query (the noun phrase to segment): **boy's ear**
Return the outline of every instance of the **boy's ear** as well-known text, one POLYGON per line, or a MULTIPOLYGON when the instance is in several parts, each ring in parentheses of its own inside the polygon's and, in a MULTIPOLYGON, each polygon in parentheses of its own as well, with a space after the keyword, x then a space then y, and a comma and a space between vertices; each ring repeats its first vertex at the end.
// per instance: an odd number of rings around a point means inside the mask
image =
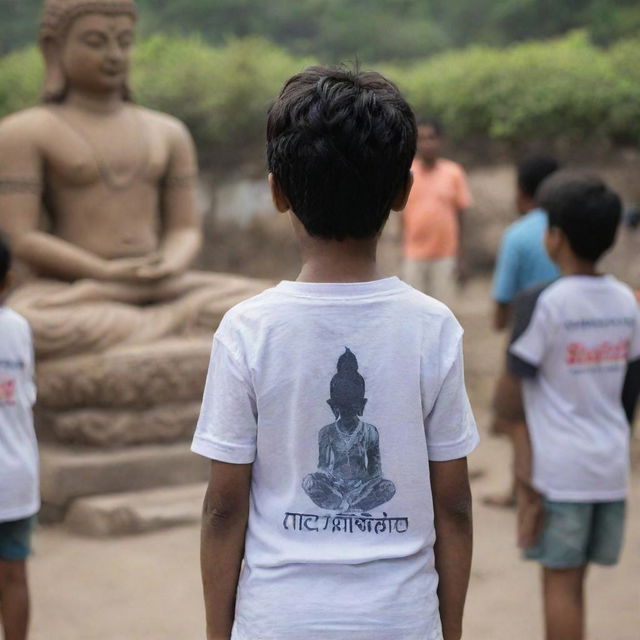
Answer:
POLYGON ((291 208, 290 203, 282 191, 274 175, 271 172, 268 177, 273 203, 277 211, 281 213, 287 213, 291 208))
POLYGON ((409 171, 404 185, 396 195, 393 202, 391 207, 393 211, 402 211, 405 207, 410 193, 412 188, 414 179, 413 176, 413 172, 409 171))
POLYGON ((566 239, 565 235, 559 227, 548 227, 545 233, 544 240, 545 249, 550 257, 554 262, 557 258, 560 250, 566 239))
POLYGON ((10 287, 13 281, 13 274, 10 268, 4 278, 5 279, 0 280, 0 294, 7 291, 10 287))

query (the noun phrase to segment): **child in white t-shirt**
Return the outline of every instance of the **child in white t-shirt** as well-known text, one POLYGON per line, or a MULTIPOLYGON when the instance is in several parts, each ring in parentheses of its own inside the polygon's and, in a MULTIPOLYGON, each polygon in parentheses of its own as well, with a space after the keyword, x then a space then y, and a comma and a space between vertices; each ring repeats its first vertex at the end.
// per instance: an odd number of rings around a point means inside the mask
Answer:
POLYGON ((33 424, 32 407, 35 401, 34 360, 30 327, 25 319, 2 304, 3 294, 9 285, 10 251, 0 236, 0 618, 6 639, 26 640, 29 619, 29 599, 26 572, 26 561, 30 553, 30 539, 40 505, 38 469, 38 448, 33 424))
POLYGON ((479 440, 464 385, 461 327, 446 306, 394 278, 382 278, 376 265, 376 243, 391 210, 402 210, 411 186, 410 168, 416 145, 416 124, 411 109, 394 86, 379 74, 315 67, 291 78, 269 111, 267 138, 270 179, 276 209, 289 213, 304 262, 297 282, 285 282, 229 310, 215 334, 210 369, 192 450, 213 460, 203 519, 202 566, 209 640, 300 639, 355 640, 459 640, 471 559, 471 504, 466 459, 479 440))
POLYGON ((550 257, 560 266, 563 277, 549 285, 528 290, 516 301, 513 334, 508 359, 508 373, 503 379, 497 405, 503 418, 516 421, 523 399, 526 422, 514 428, 519 495, 519 540, 527 558, 538 560, 543 566, 547 640, 581 640, 584 636, 584 581, 588 564, 614 565, 618 560, 622 544, 626 496, 628 487, 630 431, 628 417, 637 398, 625 394, 628 406, 623 407, 623 388, 635 389, 640 355, 640 314, 632 290, 614 278, 597 273, 598 259, 613 245, 621 215, 621 200, 597 178, 562 172, 544 181, 538 196, 550 220, 545 242, 550 257))

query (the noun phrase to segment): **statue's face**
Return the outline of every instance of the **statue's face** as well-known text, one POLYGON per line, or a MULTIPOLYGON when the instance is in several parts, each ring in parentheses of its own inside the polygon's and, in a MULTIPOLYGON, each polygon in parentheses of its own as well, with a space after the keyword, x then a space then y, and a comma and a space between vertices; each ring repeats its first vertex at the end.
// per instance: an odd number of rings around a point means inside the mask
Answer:
POLYGON ((128 73, 130 53, 134 38, 134 20, 128 15, 87 14, 76 19, 71 26, 62 49, 62 63, 69 87, 98 93, 109 92, 120 89, 125 83, 128 73))
POLYGON ((352 401, 342 399, 344 400, 339 401, 334 399, 330 399, 327 401, 337 419, 350 420, 358 416, 362 416, 367 402, 367 398, 354 398, 352 401))

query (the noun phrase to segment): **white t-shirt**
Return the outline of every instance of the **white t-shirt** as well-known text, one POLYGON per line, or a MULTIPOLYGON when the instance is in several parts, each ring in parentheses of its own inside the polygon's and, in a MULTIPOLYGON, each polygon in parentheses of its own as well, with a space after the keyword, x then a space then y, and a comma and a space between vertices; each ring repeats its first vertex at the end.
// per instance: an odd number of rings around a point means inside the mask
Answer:
MULTIPOLYGON (((625 498, 628 486, 630 429, 622 405, 621 398, 628 362, 640 358, 640 316, 634 295, 628 287, 612 277, 568 276, 557 280, 540 293, 526 328, 510 347, 511 355, 535 368, 528 374, 524 370, 523 391, 526 416, 532 442, 534 487, 551 500, 577 502, 615 501, 625 498)), ((522 368, 512 360, 511 368, 517 375, 522 368)))
POLYGON ((192 449, 205 457, 231 463, 254 463, 244 565, 239 586, 233 640, 279 640, 290 638, 385 640, 437 640, 441 638, 433 547, 435 536, 428 461, 444 461, 468 456, 479 440, 464 384, 461 327, 446 307, 394 278, 366 283, 330 284, 285 282, 229 310, 216 333, 201 414, 192 449))
POLYGON ((38 512, 40 505, 38 448, 33 424, 32 409, 36 395, 34 380, 34 359, 30 326, 24 318, 7 307, 0 306, 0 522, 14 521, 29 517, 38 512))

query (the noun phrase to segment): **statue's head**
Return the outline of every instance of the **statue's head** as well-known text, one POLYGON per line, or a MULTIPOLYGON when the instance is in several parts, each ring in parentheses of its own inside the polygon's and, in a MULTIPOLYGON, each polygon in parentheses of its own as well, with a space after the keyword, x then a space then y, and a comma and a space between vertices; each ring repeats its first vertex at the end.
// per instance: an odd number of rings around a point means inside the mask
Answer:
POLYGON ((46 102, 62 102, 71 87, 77 87, 94 93, 121 91, 123 99, 129 100, 128 73, 130 51, 134 36, 134 30, 137 14, 134 0, 45 0, 39 36, 39 44, 45 60, 46 70, 42 98, 46 102))
POLYGON ((365 381, 358 371, 358 363, 356 357, 349 348, 345 348, 345 352, 339 358, 337 364, 337 372, 333 377, 330 384, 330 398, 328 402, 336 418, 350 419, 356 416, 362 415, 367 401, 365 397, 365 381))

